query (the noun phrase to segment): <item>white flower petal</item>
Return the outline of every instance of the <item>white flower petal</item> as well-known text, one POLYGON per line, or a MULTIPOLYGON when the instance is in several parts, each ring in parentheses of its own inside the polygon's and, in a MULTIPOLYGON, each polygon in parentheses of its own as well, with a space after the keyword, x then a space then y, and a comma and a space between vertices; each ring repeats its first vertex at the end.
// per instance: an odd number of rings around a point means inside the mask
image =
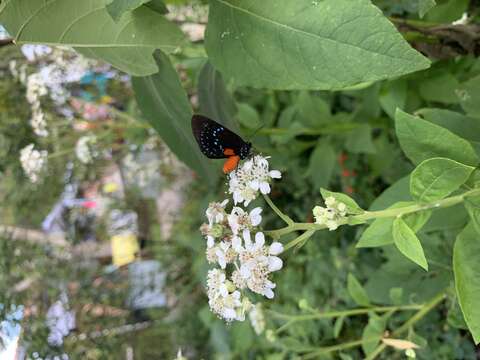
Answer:
POLYGON ((234 309, 230 308, 225 308, 223 312, 223 317, 227 320, 232 320, 236 318, 236 313, 234 309))
POLYGON ((221 204, 221 205, 224 209, 226 205, 227 205, 229 201, 229 199, 226 199, 222 201, 221 204))
POLYGON ((254 181, 250 181, 249 184, 248 184, 251 189, 255 191, 258 191, 260 187, 260 182, 257 180, 252 180, 254 181))
POLYGON ((242 266, 240 268, 240 275, 245 279, 246 279, 250 278, 251 274, 251 271, 249 266, 247 265, 249 264, 242 264, 242 266))
POLYGON ((252 247, 251 237, 250 235, 250 231, 248 229, 244 229, 243 232, 243 238, 245 242, 245 247, 248 249, 252 247))
POLYGON ((272 170, 269 172, 269 176, 272 178, 276 179, 280 179, 281 177, 281 175, 280 171, 276 170, 272 170))
POLYGON ((270 185, 266 182, 261 182, 260 185, 260 192, 265 195, 265 194, 269 194, 271 190, 270 187, 270 185))
POLYGON ((264 290, 263 295, 269 299, 275 298, 274 297, 274 292, 270 289, 268 288, 264 290))
POLYGON ((258 226, 261 222, 262 218, 261 215, 260 215, 263 209, 260 207, 256 207, 258 208, 254 208, 250 213, 250 221, 252 226, 258 226))
POLYGON ((263 233, 261 232, 259 232, 255 234, 255 247, 258 249, 262 247, 265 243, 265 238, 263 233))
POLYGON ((278 271, 279 270, 283 267, 283 263, 281 259, 275 256, 272 256, 268 257, 268 268, 270 272, 278 271))
POLYGON ((207 238, 207 246, 208 248, 212 248, 214 245, 214 238, 212 236, 208 235, 207 238))
POLYGON ((277 242, 274 242, 270 245, 269 250, 269 254, 273 255, 277 255, 283 252, 283 246, 281 243, 277 242))
POLYGON ((233 236, 232 241, 232 248, 236 251, 238 252, 242 250, 242 243, 241 238, 237 236, 233 236))

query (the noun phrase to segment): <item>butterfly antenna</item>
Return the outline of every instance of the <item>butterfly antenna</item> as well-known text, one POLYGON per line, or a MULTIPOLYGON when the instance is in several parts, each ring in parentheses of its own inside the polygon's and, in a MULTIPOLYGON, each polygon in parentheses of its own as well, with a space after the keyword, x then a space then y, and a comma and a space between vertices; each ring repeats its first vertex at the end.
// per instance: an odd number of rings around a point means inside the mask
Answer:
POLYGON ((251 141, 256 135, 256 134, 266 125, 262 124, 249 136, 249 141, 251 141))

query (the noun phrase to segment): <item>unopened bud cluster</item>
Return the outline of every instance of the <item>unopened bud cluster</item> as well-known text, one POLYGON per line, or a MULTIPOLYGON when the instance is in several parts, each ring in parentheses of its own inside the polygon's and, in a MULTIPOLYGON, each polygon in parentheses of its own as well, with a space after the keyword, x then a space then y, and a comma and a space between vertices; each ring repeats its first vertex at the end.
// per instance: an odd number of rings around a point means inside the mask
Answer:
POLYGON ((347 208, 345 204, 337 201, 334 197, 329 196, 325 200, 325 207, 315 206, 313 210, 313 215, 315 219, 315 223, 318 224, 326 225, 330 231, 336 230, 340 224, 342 220, 344 220, 347 214, 347 208))

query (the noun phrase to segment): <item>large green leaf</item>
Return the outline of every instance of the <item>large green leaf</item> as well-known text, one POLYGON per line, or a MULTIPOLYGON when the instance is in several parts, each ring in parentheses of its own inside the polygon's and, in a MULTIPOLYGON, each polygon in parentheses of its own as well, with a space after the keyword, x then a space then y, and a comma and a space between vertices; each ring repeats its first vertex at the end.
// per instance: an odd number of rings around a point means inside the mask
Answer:
POLYGON ((422 267, 423 269, 428 270, 428 264, 420 241, 413 231, 405 222, 402 218, 396 218, 393 223, 393 234, 394 242, 399 251, 408 258, 414 262, 422 267))
POLYGON ((309 167, 307 171, 307 175, 309 175, 315 189, 328 186, 332 176, 336 163, 336 154, 332 146, 328 142, 324 141, 320 141, 315 148, 310 156, 309 163, 309 167))
POLYGON ((480 118, 480 76, 476 76, 461 85, 457 91, 457 94, 460 100, 461 105, 468 115, 476 118, 480 118))
POLYGON ((0 21, 14 38, 17 44, 28 43, 38 43, 52 45, 61 45, 84 48, 84 53, 109 61, 115 66, 133 75, 149 75, 155 73, 158 69, 152 54, 155 49, 160 49, 166 52, 171 52, 178 48, 183 39, 183 34, 176 25, 168 21, 159 13, 147 7, 142 6, 131 12, 126 13, 117 23, 110 17, 105 7, 109 0, 49 0, 43 1, 21 0, 5 0, 0 11, 0 21))
POLYGON ((276 0, 210 0, 209 21, 206 32, 206 48, 213 65, 228 77, 233 77, 239 85, 280 89, 341 89, 355 85, 393 77, 427 68, 431 64, 428 60, 410 47, 396 29, 369 0, 325 0, 321 1, 301 0, 280 2, 276 0))
POLYGON ((410 201, 411 199, 409 190, 410 178, 409 176, 405 176, 397 181, 385 190, 374 200, 369 209, 371 211, 383 210, 391 206, 397 202, 402 201, 410 201))
POLYGON ((428 11, 433 8, 436 4, 435 0, 419 0, 418 3, 418 11, 420 18, 423 18, 428 11))
POLYGON ((351 131, 346 138, 345 147, 349 152, 356 153, 370 153, 368 154, 376 153, 376 149, 373 143, 372 138, 372 130, 370 124, 360 124, 360 126, 354 130, 351 131))
POLYGON ((444 71, 433 72, 431 76, 421 81, 418 88, 420 94, 426 101, 446 103, 447 104, 458 103, 458 99, 455 93, 455 91, 459 85, 458 80, 450 73, 446 72, 444 71))
POLYGON ((453 261, 453 266, 457 296, 463 315, 476 344, 480 343, 480 244, 480 234, 475 231, 475 227, 470 223, 458 236, 454 246, 453 261))
MULTIPOLYGON (((111 17, 116 21, 118 21, 124 13, 135 10, 136 9, 144 4, 151 2, 151 0, 114 0, 109 4, 108 4, 106 8, 111 17)), ((159 10, 162 13, 166 13, 167 9, 165 5, 159 0, 155 0, 154 4, 155 8, 159 10)))
POLYGON ((466 116, 463 114, 449 110, 436 108, 425 108, 416 112, 425 119, 433 123, 449 130, 455 134, 469 141, 473 146, 478 154, 480 151, 480 122, 476 119, 466 116))
POLYGON ((216 180, 210 165, 200 151, 192 133, 191 126, 192 109, 175 70, 167 56, 158 50, 154 55, 160 70, 157 74, 146 77, 138 77, 131 79, 137 102, 144 116, 154 128, 179 159, 196 171, 204 181, 212 181, 216 180))
POLYGON ((397 109, 395 118, 396 128, 396 133, 402 148, 407 157, 414 163, 418 164, 424 160, 435 157, 445 157, 469 165, 474 166, 478 164, 478 158, 472 146, 469 142, 446 129, 414 116, 397 109))
POLYGON ((393 119, 395 118, 395 112, 397 108, 404 109, 406 102, 407 98, 408 84, 405 79, 402 78, 397 80, 385 82, 382 87, 379 94, 379 101, 381 106, 386 113, 393 119))
POLYGON ((450 159, 442 158, 433 158, 424 161, 412 172, 410 180, 410 191, 413 198, 418 201, 425 202, 439 200, 447 196, 464 184, 474 169, 474 167, 468 166, 450 159))
POLYGON ((226 88, 225 84, 221 75, 218 71, 216 71, 210 63, 206 62, 199 73, 198 82, 198 95, 199 99, 200 113, 209 117, 222 124, 233 131, 238 131, 238 126, 234 118, 237 110, 234 100, 226 88))

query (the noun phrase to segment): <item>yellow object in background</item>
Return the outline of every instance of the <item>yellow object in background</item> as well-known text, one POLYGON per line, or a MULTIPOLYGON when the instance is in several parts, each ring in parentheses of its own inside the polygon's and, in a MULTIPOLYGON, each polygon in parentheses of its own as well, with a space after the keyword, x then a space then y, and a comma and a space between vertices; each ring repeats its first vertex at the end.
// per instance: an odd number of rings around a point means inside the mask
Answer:
POLYGON ((106 193, 111 193, 116 192, 119 188, 118 184, 117 184, 113 182, 111 182, 104 184, 103 189, 103 191, 106 193))
POLYGON ((111 241, 112 255, 113 264, 119 267, 130 263, 134 261, 136 257, 135 255, 140 251, 139 246, 136 234, 130 233, 122 233, 111 237, 111 241))

